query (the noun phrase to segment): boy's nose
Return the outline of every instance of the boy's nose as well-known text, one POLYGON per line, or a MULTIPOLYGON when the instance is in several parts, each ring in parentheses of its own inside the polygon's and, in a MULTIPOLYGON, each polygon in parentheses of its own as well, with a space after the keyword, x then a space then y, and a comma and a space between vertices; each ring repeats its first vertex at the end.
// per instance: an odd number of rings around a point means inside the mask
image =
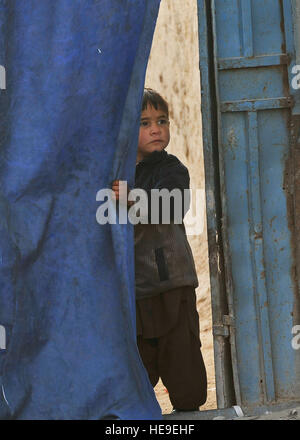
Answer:
POLYGON ((160 126, 160 125, 156 123, 152 123, 154 124, 151 124, 151 133, 155 133, 160 132, 161 127, 160 126))

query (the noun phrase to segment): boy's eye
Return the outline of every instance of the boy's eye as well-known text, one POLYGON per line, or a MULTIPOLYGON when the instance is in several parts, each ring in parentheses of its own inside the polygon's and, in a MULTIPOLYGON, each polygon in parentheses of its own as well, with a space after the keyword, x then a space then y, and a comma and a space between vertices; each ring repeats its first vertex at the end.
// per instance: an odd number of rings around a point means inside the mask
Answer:
MULTIPOLYGON (((160 126, 167 125, 168 125, 169 121, 169 120, 165 118, 162 118, 156 121, 157 125, 162 125, 160 126)), ((146 128, 151 126, 152 122, 147 120, 143 120, 140 122, 140 126, 142 127, 146 127, 146 128)))
POLYGON ((159 120, 158 123, 160 125, 167 125, 169 121, 167 119, 163 118, 159 120))

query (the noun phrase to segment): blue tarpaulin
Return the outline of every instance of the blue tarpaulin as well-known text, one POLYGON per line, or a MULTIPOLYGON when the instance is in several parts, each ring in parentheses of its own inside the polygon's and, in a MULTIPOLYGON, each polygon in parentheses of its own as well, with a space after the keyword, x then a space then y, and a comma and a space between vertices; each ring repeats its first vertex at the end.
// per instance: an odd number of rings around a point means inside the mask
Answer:
POLYGON ((0 325, 6 337, 0 348, 0 413, 2 418, 27 419, 160 419, 161 411, 139 356, 135 340, 134 254, 132 225, 100 225, 96 219, 98 203, 95 196, 100 189, 110 187, 113 179, 120 178, 133 185, 140 106, 146 68, 160 0, 0 0, 0 64, 6 71, 6 88, 0 92, 0 325))

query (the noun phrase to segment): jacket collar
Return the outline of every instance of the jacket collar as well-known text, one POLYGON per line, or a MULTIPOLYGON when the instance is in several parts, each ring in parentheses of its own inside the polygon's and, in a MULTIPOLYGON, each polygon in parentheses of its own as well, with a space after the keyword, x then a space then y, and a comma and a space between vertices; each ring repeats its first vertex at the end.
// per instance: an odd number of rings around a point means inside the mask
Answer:
POLYGON ((156 163, 161 161, 165 159, 168 155, 168 153, 164 150, 163 150, 159 152, 158 151, 154 151, 154 152, 147 156, 141 161, 136 165, 148 165, 156 163))

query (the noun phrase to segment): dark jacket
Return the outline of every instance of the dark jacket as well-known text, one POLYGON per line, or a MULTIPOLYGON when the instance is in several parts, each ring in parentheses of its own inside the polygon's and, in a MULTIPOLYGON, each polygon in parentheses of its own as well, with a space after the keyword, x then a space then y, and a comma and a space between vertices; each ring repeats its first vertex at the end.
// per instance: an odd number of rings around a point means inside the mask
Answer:
MULTIPOLYGON (((171 222, 167 224, 161 224, 161 215, 159 224, 150 224, 151 212, 149 208, 149 224, 135 224, 135 268, 136 298, 140 299, 153 296, 163 292, 185 286, 197 287, 198 283, 193 256, 186 235, 184 224, 174 224, 174 206, 171 206, 171 222)), ((187 169, 175 156, 164 151, 152 153, 136 166, 135 188, 144 189, 150 197, 151 188, 161 190, 165 188, 169 190, 178 189, 182 191, 189 188, 189 174, 187 169)), ((183 217, 186 211, 182 206, 183 217)))

